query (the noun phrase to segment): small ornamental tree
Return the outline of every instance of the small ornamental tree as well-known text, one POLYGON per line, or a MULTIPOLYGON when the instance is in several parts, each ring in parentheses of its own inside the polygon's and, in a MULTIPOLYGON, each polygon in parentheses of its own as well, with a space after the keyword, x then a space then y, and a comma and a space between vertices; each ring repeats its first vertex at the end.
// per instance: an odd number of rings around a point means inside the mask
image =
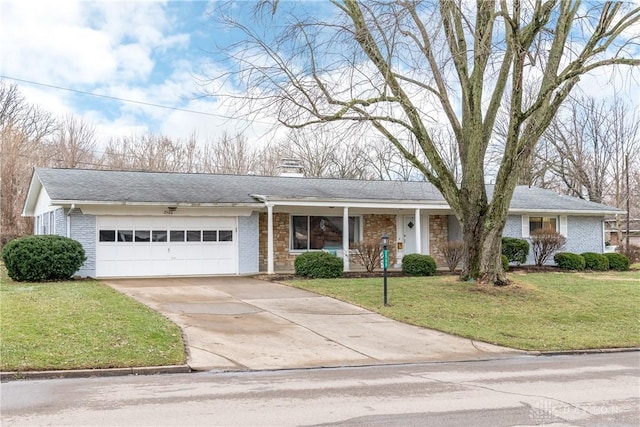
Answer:
POLYGON ((362 264, 368 272, 373 272, 376 268, 380 266, 381 262, 381 256, 382 250, 379 244, 366 244, 362 243, 360 244, 356 244, 351 247, 355 251, 352 256, 358 262, 362 264))
POLYGON ((455 271, 455 270, 462 259, 464 255, 464 243, 460 241, 448 241, 442 250, 443 255, 447 264, 449 271, 451 272, 455 271))
POLYGON ((564 247, 566 243, 566 238, 557 231, 550 229, 539 229, 533 231, 531 234, 531 244, 534 257, 534 261, 537 266, 541 266, 556 252, 564 247))

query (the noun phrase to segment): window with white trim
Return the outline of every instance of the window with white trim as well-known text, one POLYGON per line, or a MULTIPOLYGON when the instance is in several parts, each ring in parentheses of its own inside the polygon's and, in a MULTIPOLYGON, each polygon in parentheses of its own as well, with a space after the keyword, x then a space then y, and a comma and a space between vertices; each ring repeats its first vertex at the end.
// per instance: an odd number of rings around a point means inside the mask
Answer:
POLYGON ((540 229, 547 229, 557 231, 564 236, 567 237, 568 227, 568 217, 563 215, 557 216, 546 216, 538 215, 532 216, 526 215, 522 215, 522 237, 529 238, 531 232, 540 229))
POLYGON ((50 226, 49 217, 49 212, 46 212, 42 214, 42 222, 41 220, 42 227, 41 234, 45 235, 50 234, 49 231, 49 224, 50 226))
MULTIPOLYGON (((291 215, 290 228, 290 249, 295 251, 314 250, 338 250, 343 248, 343 217, 332 216, 291 215)), ((348 216, 349 230, 349 244, 356 244, 360 242, 360 217, 354 216, 348 216)))
POLYGON ((537 230, 542 229, 549 230, 558 231, 558 217, 541 217, 543 216, 538 217, 530 216, 529 219, 529 232, 531 233, 537 230))

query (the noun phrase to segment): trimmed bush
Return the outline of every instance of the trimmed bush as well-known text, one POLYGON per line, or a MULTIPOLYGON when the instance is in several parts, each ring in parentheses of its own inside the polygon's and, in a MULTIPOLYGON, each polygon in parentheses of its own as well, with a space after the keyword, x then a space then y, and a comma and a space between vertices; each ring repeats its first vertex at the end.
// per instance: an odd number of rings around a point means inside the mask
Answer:
POLYGON ((503 269, 505 272, 509 270, 509 260, 507 256, 506 255, 502 255, 501 257, 502 261, 502 265, 503 269))
POLYGON ((585 261, 585 268, 589 270, 600 271, 605 271, 609 269, 609 261, 604 255, 592 252, 586 252, 581 254, 585 261))
POLYGON ((530 248, 529 242, 527 240, 507 237, 502 237, 502 254, 506 256, 509 262, 513 262, 518 265, 526 263, 530 248))
POLYGON ((405 274, 415 276, 433 276, 436 274, 437 266, 435 261, 430 255, 412 254, 408 254, 403 257, 402 262, 402 272, 405 274))
POLYGON ((342 276, 344 271, 344 263, 342 259, 327 252, 307 252, 298 256, 294 263, 295 273, 296 275, 305 276, 313 278, 334 278, 342 276))
POLYGON ((630 264, 629 259, 625 256, 621 254, 617 253, 605 253, 604 256, 608 259, 609 263, 609 269, 614 270, 621 271, 625 271, 629 270, 629 266, 630 264))
POLYGON ((558 267, 565 270, 585 270, 585 259, 581 255, 573 253, 567 252, 560 252, 555 254, 554 260, 558 267))
POLYGON ((80 243, 72 239, 55 235, 40 235, 36 236, 29 236, 12 240, 6 244, 2 251, 2 257, 9 276, 13 281, 29 281, 36 282, 62 280, 69 279, 82 265, 86 259, 84 249, 80 243))

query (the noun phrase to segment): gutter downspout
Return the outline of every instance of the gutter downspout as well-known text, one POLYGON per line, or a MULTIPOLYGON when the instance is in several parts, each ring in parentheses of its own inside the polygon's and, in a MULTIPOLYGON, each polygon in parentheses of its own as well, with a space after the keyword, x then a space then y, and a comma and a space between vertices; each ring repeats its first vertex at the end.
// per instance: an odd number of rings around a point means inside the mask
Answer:
POLYGON ((250 195, 263 203, 267 208, 267 235, 268 239, 267 244, 267 274, 271 275, 274 274, 274 252, 273 229, 273 204, 267 202, 267 197, 262 195, 254 195, 250 195))
POLYGON ((70 218, 71 213, 75 208, 75 204, 72 204, 66 216, 67 216, 66 221, 66 236, 67 238, 71 238, 71 233, 70 229, 71 225, 71 216, 70 218))

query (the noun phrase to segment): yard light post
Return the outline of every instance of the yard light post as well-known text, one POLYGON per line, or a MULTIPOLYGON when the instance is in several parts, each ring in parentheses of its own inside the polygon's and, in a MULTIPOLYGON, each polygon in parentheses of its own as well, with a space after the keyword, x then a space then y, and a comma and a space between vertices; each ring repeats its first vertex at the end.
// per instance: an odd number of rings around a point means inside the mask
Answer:
POLYGON ((381 238, 382 245, 383 249, 383 284, 384 302, 384 306, 388 306, 387 299, 387 272, 389 259, 388 252, 389 238, 387 233, 384 233, 381 238))

